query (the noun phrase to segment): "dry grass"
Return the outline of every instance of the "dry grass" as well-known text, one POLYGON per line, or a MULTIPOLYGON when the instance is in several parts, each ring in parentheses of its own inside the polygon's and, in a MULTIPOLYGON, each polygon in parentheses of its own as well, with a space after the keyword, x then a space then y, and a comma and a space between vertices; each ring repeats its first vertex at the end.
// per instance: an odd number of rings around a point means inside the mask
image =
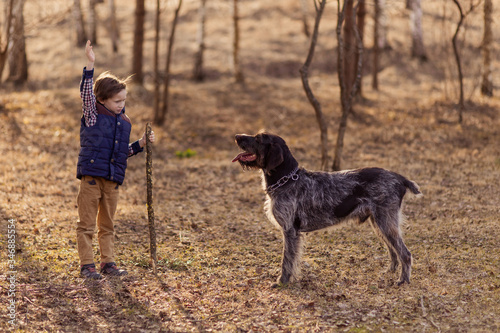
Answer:
MULTIPOLYGON (((198 85, 189 80, 195 35, 196 2, 187 2, 180 22, 173 65, 172 110, 165 128, 155 128, 158 140, 154 148, 155 195, 158 236, 159 274, 154 276, 149 268, 144 156, 131 158, 116 217, 118 263, 131 273, 126 279, 87 283, 78 276, 78 258, 75 246, 76 198, 79 182, 74 178, 78 149, 80 107, 78 82, 85 55, 71 45, 71 19, 57 14, 63 10, 52 0, 42 7, 28 1, 27 8, 30 18, 52 17, 29 31, 28 47, 32 82, 24 90, 4 89, 0 98, 0 171, 0 231, 5 236, 8 219, 16 219, 17 243, 17 318, 19 331, 97 332, 280 331, 294 332, 344 331, 355 332, 378 331, 492 332, 500 330, 500 255, 499 251, 500 175, 500 99, 483 99, 473 93, 461 125, 457 125, 455 105, 448 100, 454 85, 440 35, 428 27, 426 37, 432 63, 422 64, 409 59, 407 17, 401 5, 390 2, 392 52, 385 54, 379 92, 372 91, 365 76, 364 99, 349 122, 343 168, 379 166, 395 170, 418 182, 425 196, 421 200, 407 199, 405 240, 415 259, 411 285, 395 287, 396 276, 384 272, 390 262, 384 248, 367 225, 345 227, 308 234, 301 280, 279 290, 269 288, 279 272, 282 237, 266 219, 262 211, 263 194, 258 173, 244 172, 229 161, 238 152, 232 138, 235 133, 253 133, 263 127, 284 137, 303 166, 314 169, 320 164, 319 135, 313 112, 303 93, 297 70, 304 58, 308 42, 301 32, 299 2, 242 2, 242 60, 247 79, 244 85, 233 84, 227 62, 230 46, 228 3, 209 1, 207 67, 210 79, 198 85), (188 149, 196 151, 196 156, 181 159, 175 155, 188 149)), ((336 8, 329 4, 321 27, 322 34, 311 82, 329 120, 331 146, 340 112, 332 40, 336 8)), ((105 31, 101 30, 102 45, 96 48, 98 67, 126 75, 130 64, 133 0, 119 8, 122 32, 121 53, 112 56, 105 31)), ((132 137, 139 138, 152 113, 148 89, 132 87, 127 111, 135 124, 132 137)), ((441 24, 450 30, 453 23, 442 19, 443 5, 434 1, 424 7, 426 27, 441 24)), ((467 43, 480 40, 480 20, 469 20, 467 43)), ((7 238, 1 237, 1 272, 7 272, 7 238)), ((2 318, 7 318, 7 290, 2 282, 0 292, 2 318)), ((467 88, 471 93, 476 75, 469 66, 467 88)), ((6 319, 1 319, 0 329, 11 329, 6 319)), ((146 44, 148 57, 152 49, 151 39, 146 44)), ((500 63, 496 58, 495 69, 498 74, 500 63)))

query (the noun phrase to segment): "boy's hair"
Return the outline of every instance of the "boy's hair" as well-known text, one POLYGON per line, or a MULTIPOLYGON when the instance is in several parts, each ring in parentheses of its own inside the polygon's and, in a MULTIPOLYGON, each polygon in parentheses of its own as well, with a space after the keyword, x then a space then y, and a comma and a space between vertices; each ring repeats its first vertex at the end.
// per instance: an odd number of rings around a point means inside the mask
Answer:
POLYGON ((127 82, 130 82, 131 75, 125 79, 120 79, 115 76, 108 71, 107 71, 100 74, 97 78, 94 84, 94 93, 98 101, 104 101, 112 97, 127 87, 127 82))

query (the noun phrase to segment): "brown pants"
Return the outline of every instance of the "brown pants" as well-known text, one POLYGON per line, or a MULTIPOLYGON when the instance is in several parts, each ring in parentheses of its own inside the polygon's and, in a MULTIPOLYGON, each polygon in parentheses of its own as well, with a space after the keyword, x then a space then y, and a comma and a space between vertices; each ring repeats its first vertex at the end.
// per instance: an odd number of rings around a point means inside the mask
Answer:
POLYGON ((119 190, 119 184, 100 177, 83 176, 81 180, 77 201, 78 206, 79 220, 77 224, 77 243, 81 266, 82 265, 90 264, 94 262, 94 256, 92 248, 92 239, 95 231, 96 221, 96 216, 98 231, 97 235, 101 257, 101 263, 105 263, 114 262, 114 231, 113 220, 117 205, 119 190))

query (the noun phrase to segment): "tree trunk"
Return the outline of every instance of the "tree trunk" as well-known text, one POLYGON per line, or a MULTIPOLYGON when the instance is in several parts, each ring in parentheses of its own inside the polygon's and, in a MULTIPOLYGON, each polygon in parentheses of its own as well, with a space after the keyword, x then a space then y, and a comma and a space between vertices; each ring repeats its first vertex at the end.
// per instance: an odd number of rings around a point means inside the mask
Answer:
POLYGON ((5 3, 5 8, 7 25, 6 28, 5 41, 2 40, 3 34, 0 30, 0 84, 2 81, 2 76, 5 65, 7 59, 9 43, 10 39, 12 19, 13 15, 14 0, 10 0, 5 3))
POLYGON ((420 59, 422 61, 427 61, 428 59, 424 46, 423 39, 422 14, 421 4, 421 0, 408 0, 408 4, 411 11, 410 14, 410 23, 412 35, 412 57, 420 59))
POLYGON ((76 46, 79 47, 83 47, 86 43, 87 39, 85 31, 84 21, 83 14, 81 8, 81 1, 79 0, 74 0, 73 11, 73 17, 75 22, 76 34, 76 46))
POLYGON ((354 15, 354 11, 352 7, 352 0, 345 0, 341 11, 340 6, 340 0, 337 0, 338 6, 338 16, 336 34, 337 32, 338 48, 337 47, 338 55, 338 73, 342 111, 342 115, 340 120, 334 157, 332 168, 335 172, 341 169, 341 162, 344 143, 344 138, 347 125, 347 120, 352 108, 352 103, 358 89, 360 81, 362 65, 363 46, 360 34, 356 26, 354 15), (359 55, 358 61, 354 75, 355 79, 351 86, 348 86, 348 82, 346 78, 344 68, 346 65, 346 56, 351 56, 345 51, 344 42, 344 37, 342 35, 342 24, 346 25, 348 24, 347 15, 349 6, 352 18, 350 21, 355 38, 359 55))
POLYGON ((483 68, 481 90, 482 95, 489 96, 489 97, 493 96, 492 68, 491 59, 491 54, 493 39, 492 23, 493 23, 492 15, 493 11, 493 7, 492 0, 485 0, 484 5, 484 33, 482 46, 483 60, 483 68))
POLYGON ((321 170, 326 170, 328 163, 328 143, 327 126, 319 101, 315 97, 309 85, 308 76, 308 70, 313 58, 318 34, 320 20, 326 4, 326 0, 321 0, 321 4, 317 8, 315 23, 308 55, 304 64, 300 70, 303 86, 309 101, 314 109, 320 130, 321 144, 321 170))
POLYGON ((193 72, 193 76, 194 80, 199 81, 203 81, 204 77, 203 66, 203 56, 205 48, 205 29, 206 7, 206 0, 201 0, 200 4, 199 13, 199 20, 198 33, 197 38, 198 50, 195 55, 195 59, 193 72))
POLYGON ((343 72, 345 83, 346 94, 350 96, 350 90, 355 79, 355 62, 354 60, 356 56, 354 31, 354 27, 356 23, 353 4, 354 0, 344 0, 344 4, 343 11, 344 11, 343 20, 345 20, 345 24, 343 26, 343 41, 344 55, 343 62, 341 69, 343 72))
POLYGON ((175 32, 178 19, 179 12, 182 4, 182 0, 179 0, 178 5, 175 12, 170 35, 169 39, 165 70, 165 77, 162 107, 157 119, 154 121, 159 125, 163 125, 166 119, 168 111, 169 94, 170 72, 170 65, 172 56, 172 52, 174 41, 175 32))
POLYGON ((132 65, 133 81, 142 85, 143 83, 143 73, 142 69, 143 65, 143 53, 144 31, 145 7, 144 0, 136 0, 135 21, 134 35, 133 56, 132 65))
POLYGON ((388 28, 388 21, 386 9, 386 0, 375 0, 376 3, 375 6, 378 6, 379 10, 378 21, 379 26, 378 35, 378 46, 379 50, 383 50, 389 48, 391 48, 390 47, 387 40, 388 28))
POLYGON ((12 15, 12 23, 11 42, 9 48, 9 74, 8 81, 12 81, 16 85, 20 85, 26 82, 28 78, 28 65, 27 61, 24 28, 24 8, 25 0, 15 0, 12 15))
POLYGON ((372 87, 374 90, 378 90, 378 79, 379 63, 380 43, 381 34, 380 33, 381 8, 381 4, 380 4, 382 0, 375 0, 374 7, 375 5, 374 12, 374 19, 373 42, 373 58, 372 81, 372 87))
POLYGON ((89 0, 89 17, 88 15, 89 32, 90 40, 92 41, 93 45, 98 45, 97 32, 97 16, 95 7, 98 2, 98 0, 89 0))
POLYGON ((244 81, 244 77, 240 67, 239 58, 239 28, 238 5, 238 0, 233 0, 233 8, 232 6, 233 12, 233 67, 234 77, 236 82, 240 83, 244 81))
POLYGON ((159 108, 160 100, 160 95, 159 91, 160 87, 159 68, 159 51, 160 29, 160 17, 161 11, 160 0, 156 0, 155 26, 155 33, 154 56, 153 62, 154 70, 154 107, 153 105, 154 113, 154 119, 159 119, 160 115, 160 106, 159 108))
POLYGON ((116 11, 115 0, 109 0, 110 18, 109 17, 110 23, 110 35, 112 43, 112 47, 113 53, 117 53, 118 51, 118 44, 120 36, 119 31, 118 25, 116 17, 116 11))
MULTIPOLYGON (((357 17, 356 26, 362 42, 363 42, 365 22, 366 11, 365 0, 358 0, 358 6, 356 13, 357 17)), ((353 72, 356 72, 356 68, 358 63, 363 61, 357 49, 356 48, 356 53, 355 60, 353 66, 353 72)), ((359 82, 358 89, 356 95, 361 97, 362 93, 362 74, 359 78, 359 82)))
POLYGON ((337 0, 338 8, 338 15, 336 32, 337 36, 338 46, 337 50, 338 54, 337 64, 337 68, 340 90, 340 94, 342 110, 342 114, 339 126, 332 170, 336 171, 340 170, 340 163, 343 146, 343 139, 347 123, 348 109, 349 108, 347 98, 347 82, 345 68, 345 57, 346 51, 344 47, 344 38, 346 36, 346 31, 344 27, 344 37, 342 36, 342 26, 345 19, 345 16, 349 11, 352 17, 352 0, 344 0, 344 2, 341 11, 340 0, 337 0))
POLYGON ((306 0, 300 0, 301 9, 303 25, 303 31, 307 38, 308 37, 309 39, 310 35, 308 21, 308 19, 307 21, 309 11, 308 8, 308 1, 306 0))
POLYGON ((464 97, 463 76, 460 56, 458 51, 457 40, 458 34, 462 24, 465 17, 461 6, 458 0, 452 0, 456 5, 458 9, 460 14, 460 18, 455 31, 452 41, 453 49, 457 66, 460 87, 459 108, 459 123, 463 122, 462 121, 462 117, 463 111, 465 107, 464 102, 464 97))

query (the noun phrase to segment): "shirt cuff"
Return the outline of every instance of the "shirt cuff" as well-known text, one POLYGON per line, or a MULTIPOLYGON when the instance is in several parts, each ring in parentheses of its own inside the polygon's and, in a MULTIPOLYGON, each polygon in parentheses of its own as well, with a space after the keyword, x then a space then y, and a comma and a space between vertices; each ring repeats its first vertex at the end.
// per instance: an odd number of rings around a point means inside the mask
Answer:
POLYGON ((87 70, 84 66, 83 73, 84 78, 93 78, 94 70, 95 69, 87 70))
POLYGON ((132 155, 134 155, 138 153, 143 151, 145 149, 140 147, 139 140, 136 141, 131 144, 131 145, 133 153, 132 155))

